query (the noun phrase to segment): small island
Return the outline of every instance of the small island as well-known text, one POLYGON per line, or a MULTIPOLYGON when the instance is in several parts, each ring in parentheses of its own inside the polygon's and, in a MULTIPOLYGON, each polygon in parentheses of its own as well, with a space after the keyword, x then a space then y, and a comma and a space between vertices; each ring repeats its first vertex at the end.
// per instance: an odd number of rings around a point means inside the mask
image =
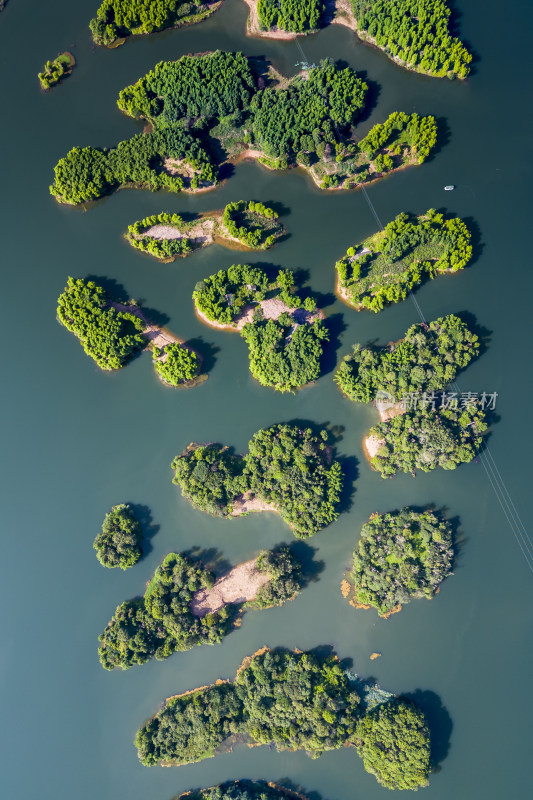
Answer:
POLYGON ((131 506, 124 504, 113 506, 111 511, 106 515, 102 527, 102 531, 96 537, 93 544, 99 563, 108 568, 114 568, 118 567, 124 570, 131 567, 138 562, 142 555, 142 528, 131 506))
POLYGON ((227 447, 217 444, 200 445, 192 444, 171 463, 174 473, 173 482, 181 488, 183 495, 197 508, 214 516, 230 518, 257 511, 277 511, 298 538, 307 538, 337 519, 343 481, 342 465, 333 459, 332 448, 328 445, 329 433, 324 429, 316 436, 311 429, 301 429, 295 426, 279 424, 259 431, 250 440, 248 453, 244 456, 232 454, 227 447))
POLYGON ((199 645, 220 643, 229 632, 240 625, 243 611, 248 608, 261 609, 278 606, 295 597, 303 585, 300 561, 285 547, 280 547, 274 550, 261 552, 257 557, 234 568, 218 580, 200 564, 193 562, 183 554, 170 553, 164 560, 147 586, 144 596, 121 604, 99 638, 99 656, 102 666, 109 671, 119 667, 124 670, 136 664, 144 664, 153 657, 162 660, 179 651, 185 651, 199 645))
POLYGON ((357 547, 353 555, 353 568, 348 581, 343 582, 343 595, 357 608, 375 608, 380 616, 386 618, 400 610, 404 604, 415 598, 430 598, 434 596, 443 580, 452 573, 454 553, 451 524, 431 511, 418 512, 410 508, 404 508, 399 511, 382 514, 374 513, 363 527, 357 547))
POLYGON ((109 150, 76 146, 58 162, 50 192, 60 202, 74 205, 94 200, 121 188, 197 192, 214 188, 219 178, 219 164, 255 158, 268 169, 301 168, 321 190, 356 189, 404 167, 423 163, 437 142, 437 124, 434 117, 393 112, 385 122, 376 124, 360 142, 355 140, 354 127, 365 106, 368 85, 350 68, 325 60, 287 80, 269 65, 267 72, 257 73, 257 64, 240 53, 215 52, 193 56, 184 56, 175 62, 160 62, 154 69, 119 93, 118 108, 125 114, 148 123, 145 131, 109 150))
POLYGON ((427 785, 430 768, 430 732, 423 711, 410 700, 374 691, 372 704, 364 693, 354 686, 335 655, 320 657, 312 652, 292 651, 265 647, 243 661, 233 681, 222 681, 169 698, 158 712, 137 731, 135 742, 141 763, 146 766, 177 766, 199 762, 214 755, 218 747, 227 740, 245 742, 251 746, 263 744, 275 745, 278 751, 303 750, 313 758, 344 746, 354 746, 361 757, 365 767, 381 784, 390 788, 413 789, 427 785))
MULTIPOLYGON (((354 345, 352 353, 344 358, 337 370, 334 378, 342 393, 352 401, 367 403, 374 401, 379 392, 386 393, 392 400, 399 401, 414 394, 422 395, 442 389, 453 382, 459 370, 463 369, 479 354, 480 346, 479 337, 458 317, 451 314, 428 323, 418 323, 411 326, 403 338, 384 347, 354 345)), ((426 404, 433 402, 430 397, 426 404)))
POLYGON ((73 55, 69 51, 62 52, 52 61, 47 61, 44 66, 42 71, 38 75, 40 83, 42 89, 47 90, 53 87, 63 79, 67 77, 71 74, 76 63, 73 55))
POLYGON ((235 249, 268 250, 286 231, 279 221, 277 212, 261 203, 252 201, 236 201, 227 204, 222 212, 209 212, 198 215, 191 221, 186 222, 177 214, 164 213, 147 217, 128 226, 128 231, 125 238, 133 247, 151 255, 167 264, 178 257, 185 257, 197 249, 208 246, 216 242, 235 249))
POLYGON ((425 280, 449 273, 454 273, 464 268, 472 257, 471 234, 465 222, 459 218, 448 218, 431 208, 423 215, 417 217, 402 212, 381 231, 373 235, 355 247, 350 247, 345 256, 336 263, 337 284, 336 291, 341 300, 358 310, 367 309, 378 313, 388 304, 398 302, 406 298, 411 290, 422 284, 425 280))
POLYGON ((296 292, 293 272, 280 269, 275 280, 270 280, 265 270, 247 265, 233 265, 227 270, 222 270, 197 284, 192 295, 198 316, 206 323, 222 330, 238 330, 248 344, 251 374, 264 386, 269 386, 281 392, 294 391, 319 378, 324 347, 329 338, 329 333, 314 299, 310 296, 303 298, 296 292))
POLYGON ((104 288, 92 281, 69 277, 64 291, 58 299, 57 316, 59 321, 78 338, 85 352, 105 371, 121 368, 142 350, 152 349, 154 366, 157 374, 165 384, 173 386, 194 386, 200 378, 201 360, 199 355, 170 333, 155 325, 148 320, 139 306, 132 299, 121 303, 110 297, 104 288))
POLYGON ((414 474, 418 469, 427 472, 437 467, 449 470, 454 469, 460 464, 472 461, 479 452, 487 426, 484 412, 475 406, 467 406, 463 408, 439 408, 434 410, 428 407, 420 408, 395 415, 371 428, 363 444, 365 453, 371 465, 384 478, 391 477, 399 471, 414 474))

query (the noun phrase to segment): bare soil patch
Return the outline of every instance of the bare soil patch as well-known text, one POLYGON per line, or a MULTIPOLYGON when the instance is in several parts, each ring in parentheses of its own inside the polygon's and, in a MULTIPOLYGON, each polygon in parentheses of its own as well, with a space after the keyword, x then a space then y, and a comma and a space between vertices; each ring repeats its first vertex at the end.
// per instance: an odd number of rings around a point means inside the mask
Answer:
POLYGON ((191 602, 191 611, 194 616, 202 618, 221 609, 229 603, 243 603, 253 599, 257 594, 260 588, 270 580, 268 573, 260 572, 257 567, 257 558, 256 558, 235 567, 215 582, 211 589, 202 589, 195 594, 191 602))

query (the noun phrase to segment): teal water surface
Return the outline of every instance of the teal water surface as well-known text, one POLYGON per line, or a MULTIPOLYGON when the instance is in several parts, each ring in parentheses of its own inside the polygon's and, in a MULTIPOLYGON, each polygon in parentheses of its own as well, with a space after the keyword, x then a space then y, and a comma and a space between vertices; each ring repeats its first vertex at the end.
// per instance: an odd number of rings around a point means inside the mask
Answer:
MULTIPOLYGON (((268 57, 285 74, 294 74, 302 57, 296 44, 245 38, 246 8, 242 0, 226 0, 222 10, 198 26, 134 40, 111 52, 92 47, 87 26, 97 0, 65 1, 10 0, 0 17, 3 125, 1 129, 3 381, 1 398, 3 547, 0 582, 3 614, 0 678, 2 687, 1 778, 3 796, 19 800, 169 800, 182 791, 235 778, 262 778, 299 786, 325 800, 378 800, 391 795, 366 773, 354 750, 342 749, 313 761, 302 754, 242 748, 195 765, 174 769, 142 768, 132 743, 136 729, 169 695, 233 675, 242 658, 264 644, 303 648, 330 644, 361 675, 372 675, 387 690, 414 694, 427 709, 434 726, 437 769, 423 795, 430 800, 495 800, 530 797, 531 702, 530 694, 532 574, 479 461, 455 470, 383 480, 365 463, 360 441, 378 415, 343 399, 331 380, 333 365, 355 341, 393 341, 419 316, 410 299, 377 315, 358 314, 335 300, 333 263, 348 247, 374 232, 377 224, 362 193, 322 194, 300 172, 272 173, 249 161, 238 165, 231 179, 215 191, 193 197, 124 190, 84 211, 58 206, 48 193, 54 163, 74 145, 111 145, 140 129, 116 110, 117 93, 160 60, 220 47, 268 57), (200 648, 121 673, 106 673, 97 662, 97 637, 119 602, 139 594, 165 553, 197 548, 217 570, 251 557, 258 549, 295 540, 276 514, 261 514, 233 521, 215 520, 189 507, 171 482, 170 460, 192 440, 224 442, 242 452, 258 428, 293 419, 330 425, 338 436, 337 450, 357 479, 350 509, 309 543, 317 577, 294 602, 281 608, 247 614, 243 626, 218 646, 200 648), (210 210, 242 197, 281 203, 290 237, 268 253, 246 255, 246 260, 304 270, 338 330, 326 373, 316 384, 290 397, 262 388, 249 377, 246 345, 238 336, 207 329, 194 315, 190 296, 197 280, 244 257, 216 245, 170 265, 161 265, 128 247, 121 237, 128 223, 153 212, 210 210), (457 521, 460 545, 455 572, 434 600, 414 602, 388 621, 350 607, 338 591, 362 524, 371 512, 429 503, 442 507, 457 521), (196 342, 212 364, 208 381, 191 391, 172 391, 158 383, 147 354, 113 375, 101 372, 55 319, 55 302, 68 276, 99 276, 156 311, 176 335, 196 342), (107 509, 122 501, 150 507, 153 528, 147 557, 125 574, 100 568, 91 545, 107 509), (79 62, 72 76, 48 94, 39 91, 37 73, 44 61, 69 48, 79 62), (384 655, 370 663, 373 650, 384 655)), ((403 210, 420 213, 433 206, 472 219, 478 232, 475 263, 462 273, 424 286, 415 296, 426 318, 466 311, 488 335, 489 349, 458 379, 462 391, 499 392, 489 448, 525 526, 529 527, 531 490, 529 408, 532 387, 529 326, 533 281, 530 265, 531 106, 529 102, 531 5, 523 0, 505 6, 505 25, 494 3, 460 0, 459 31, 479 55, 474 74, 467 82, 438 81, 404 71, 336 25, 300 41, 309 62, 331 55, 364 72, 374 88, 375 105, 359 129, 363 133, 394 109, 437 115, 443 132, 441 146, 431 161, 371 186, 368 195, 383 224, 403 210)))

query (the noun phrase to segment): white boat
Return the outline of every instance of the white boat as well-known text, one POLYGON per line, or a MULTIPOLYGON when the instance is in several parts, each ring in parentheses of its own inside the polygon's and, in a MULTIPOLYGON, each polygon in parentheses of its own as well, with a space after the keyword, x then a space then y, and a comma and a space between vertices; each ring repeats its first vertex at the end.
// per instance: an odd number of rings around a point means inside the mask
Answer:
POLYGON ((444 188, 445 191, 450 191, 454 190, 455 186, 453 185, 446 185, 444 188))

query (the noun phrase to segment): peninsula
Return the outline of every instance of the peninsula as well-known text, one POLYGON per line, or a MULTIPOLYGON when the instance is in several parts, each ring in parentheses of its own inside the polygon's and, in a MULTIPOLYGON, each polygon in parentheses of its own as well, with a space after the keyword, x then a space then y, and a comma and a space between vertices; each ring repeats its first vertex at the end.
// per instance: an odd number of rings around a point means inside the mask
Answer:
POLYGON ((140 307, 133 301, 119 302, 111 298, 103 287, 91 281, 69 277, 64 291, 58 299, 57 316, 59 321, 78 338, 85 352, 104 370, 113 370, 121 368, 139 352, 146 349, 152 349, 154 369, 164 383, 174 386, 193 386, 200 376, 201 364, 200 356, 176 337, 149 321, 140 307))
POLYGON ((100 637, 99 655, 102 666, 108 670, 119 668, 124 670, 136 664, 144 664, 154 656, 160 661, 179 651, 186 651, 197 645, 219 643, 234 628, 239 626, 243 610, 247 608, 261 609, 281 605, 288 600, 293 599, 303 586, 303 580, 300 563, 287 547, 280 547, 274 550, 263 551, 254 559, 239 565, 217 580, 200 564, 194 563, 183 554, 168 554, 145 589, 145 596, 121 603, 100 637))
POLYGON ((281 392, 294 391, 319 378, 324 347, 329 338, 328 330, 312 296, 302 298, 296 290, 293 273, 289 270, 280 270, 274 280, 270 280, 265 270, 247 265, 233 265, 227 270, 222 270, 197 284, 192 295, 198 316, 206 323, 224 330, 239 330, 249 347, 250 371, 256 380, 281 392))
POLYGON ((128 226, 128 231, 124 238, 135 248, 147 253, 164 262, 168 263, 180 256, 184 257, 198 249, 218 242, 233 249, 252 250, 267 250, 286 232, 279 220, 277 212, 261 203, 252 201, 235 201, 226 205, 223 211, 203 213, 187 222, 177 214, 163 213, 147 217, 128 226))
POLYGON ((431 208, 423 215, 417 217, 404 213, 400 214, 382 230, 354 247, 350 247, 345 256, 335 264, 337 277, 336 292, 342 301, 358 310, 367 309, 378 313, 388 304, 398 302, 406 298, 411 290, 422 284, 425 280, 449 273, 454 273, 464 268, 472 257, 471 234, 465 222, 459 218, 448 218, 431 208))
POLYGON ((353 558, 353 570, 350 574, 349 581, 343 582, 343 595, 358 608, 375 608, 381 617, 386 618, 402 609, 402 605, 415 598, 431 598, 438 591, 442 581, 452 573, 454 553, 451 524, 431 511, 418 512, 406 507, 399 511, 382 514, 374 513, 363 527, 353 558))
POLYGON ((138 730, 135 741, 141 763, 147 766, 157 765, 176 766, 198 762, 215 755, 217 748, 231 736, 252 745, 275 744, 277 750, 304 750, 313 758, 344 746, 354 746, 368 771, 383 785, 392 789, 415 789, 428 784, 430 765, 430 733, 424 713, 415 703, 400 697, 388 698, 371 708, 352 684, 336 656, 319 657, 312 652, 292 651, 265 647, 243 661, 233 681, 223 681, 167 699, 161 710, 138 730))
POLYGON ((215 516, 230 518, 254 511, 277 511, 298 538, 307 538, 337 519, 343 479, 341 464, 333 459, 328 432, 324 429, 317 435, 311 430, 285 424, 279 424, 259 431, 250 439, 248 453, 244 456, 232 454, 227 447, 217 444, 200 445, 192 444, 171 463, 174 473, 173 482, 180 487, 184 496, 197 508, 215 516))
POLYGON ((216 186, 219 165, 222 161, 233 162, 252 157, 269 169, 302 168, 320 189, 356 189, 406 166, 423 163, 434 147, 437 139, 437 125, 434 117, 393 112, 385 122, 376 124, 360 142, 355 141, 354 127, 364 108, 368 85, 349 67, 341 67, 327 59, 288 80, 271 68, 259 73, 257 64, 240 53, 217 52, 183 57, 175 62, 161 62, 136 83, 120 91, 117 107, 127 115, 147 121, 149 129, 107 151, 91 147, 73 148, 55 167, 55 181, 49 189, 59 202, 75 205, 93 200, 120 188, 199 192, 216 186))

